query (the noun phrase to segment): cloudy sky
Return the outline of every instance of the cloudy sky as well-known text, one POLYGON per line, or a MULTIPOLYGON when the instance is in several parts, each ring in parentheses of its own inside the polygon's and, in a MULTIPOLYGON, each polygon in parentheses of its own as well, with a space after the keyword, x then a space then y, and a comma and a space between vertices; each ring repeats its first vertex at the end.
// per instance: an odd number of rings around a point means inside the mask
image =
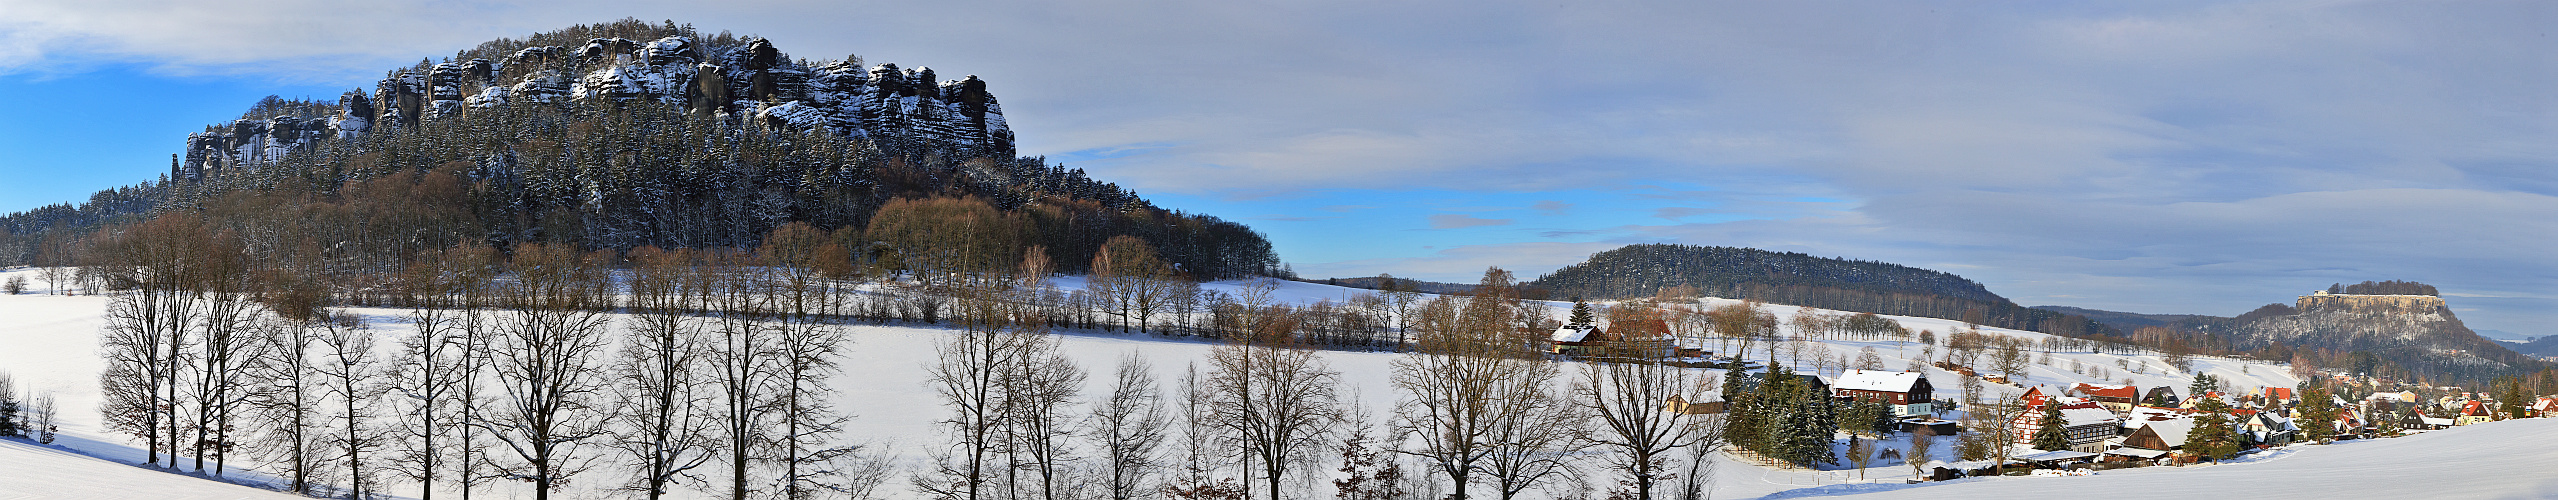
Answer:
POLYGON ((2532 335, 2558 334, 2558 176, 2558 2, 1811 2, 1371 0, 978 2, 756 1, 698 2, 350 2, 334 0, 0 0, 0 192, 0 212, 66 201, 163 171, 187 131, 231 118, 261 95, 327 97, 377 80, 385 69, 499 38, 628 16, 764 36, 799 58, 859 57, 987 78, 1030 155, 1043 155, 1137 190, 1162 205, 1240 220, 1268 232, 1301 275, 1376 275, 1467 281, 1491 264, 1533 276, 1618 245, 1651 241, 1752 247, 1900 263, 1964 274, 2019 302, 2148 312, 2232 315, 2336 282, 2399 279, 2437 284, 2472 327, 2532 335))

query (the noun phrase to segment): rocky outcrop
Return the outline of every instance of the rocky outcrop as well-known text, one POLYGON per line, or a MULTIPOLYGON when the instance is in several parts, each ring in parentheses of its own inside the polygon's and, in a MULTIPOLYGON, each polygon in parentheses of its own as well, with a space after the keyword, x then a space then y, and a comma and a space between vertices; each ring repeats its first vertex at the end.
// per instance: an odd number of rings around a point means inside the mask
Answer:
MULTIPOLYGON (((295 150, 307 147, 323 139, 360 136, 369 129, 369 120, 342 114, 334 116, 279 115, 261 119, 242 118, 224 126, 208 127, 207 131, 188 135, 182 163, 174 167, 173 176, 198 179, 234 168, 272 162, 295 150)), ((357 93, 341 99, 340 109, 358 110, 371 108, 370 104, 357 93)))
POLYGON ((2371 295, 2335 294, 2322 291, 2298 297, 2296 309, 2303 312, 2335 311, 2353 313, 2375 313, 2413 315, 2430 314, 2445 310, 2445 303, 2440 297, 2428 295, 2371 295))
POLYGON ((393 70, 369 94, 357 92, 341 98, 334 114, 247 119, 191 136, 178 175, 198 176, 269 162, 323 138, 355 139, 378 130, 414 127, 429 121, 511 106, 564 105, 650 100, 685 109, 703 118, 790 132, 819 130, 838 135, 997 158, 1013 157, 1014 137, 986 83, 973 75, 943 82, 932 69, 882 64, 867 68, 845 61, 807 62, 791 58, 763 38, 713 44, 690 36, 668 36, 645 42, 622 38, 593 38, 578 46, 536 46, 393 70))
POLYGON ((2502 344, 2483 338, 2465 326, 2441 297, 2432 295, 2341 294, 2321 291, 2298 297, 2293 307, 2274 304, 2234 319, 2225 330, 2241 349, 2278 344, 2304 349, 2317 348, 2344 352, 2367 351, 2403 366, 2453 370, 2506 368, 2522 358, 2502 344))

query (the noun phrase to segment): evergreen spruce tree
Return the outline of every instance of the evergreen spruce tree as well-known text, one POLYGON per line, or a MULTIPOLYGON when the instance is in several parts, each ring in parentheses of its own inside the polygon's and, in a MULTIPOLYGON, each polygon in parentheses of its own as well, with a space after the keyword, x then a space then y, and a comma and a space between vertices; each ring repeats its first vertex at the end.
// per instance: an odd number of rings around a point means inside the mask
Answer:
POLYGON ((2207 374, 2197 374, 2189 386, 2189 395, 2192 397, 2200 397, 2217 389, 2219 381, 2211 375, 2207 374))
POLYGON ((2040 420, 2040 427, 2034 435, 2031 443, 2034 448, 2051 451, 2069 450, 2069 441, 2064 433, 2067 426, 2059 405, 2055 400, 2045 399, 2040 420))
POLYGON ((1591 307, 1581 297, 1573 297, 1573 304, 1568 321, 1568 325, 1587 326, 1594 324, 1595 319, 1591 307))
POLYGON ((2186 452, 2217 461, 2235 454, 2239 444, 2228 413, 2230 408, 2216 398, 2206 398, 2197 403, 2197 414, 2194 419, 2193 427, 2184 446, 2186 452))
POLYGON ((22 406, 17 396, 17 385, 9 374, 0 372, 0 437, 14 437, 22 435, 25 430, 22 425, 22 406))
POLYGON ((2307 438, 2324 443, 2334 435, 2334 421, 2337 413, 2330 396, 2324 388, 2305 383, 2299 390, 2301 401, 2295 408, 2295 422, 2307 438))
POLYGON ((1835 465, 1839 463, 1831 445, 1838 429, 1836 421, 1836 408, 1831 399, 1818 391, 1804 391, 1799 394, 1797 415, 1800 422, 1792 439, 1796 463, 1806 466, 1835 465))
POLYGON ((1725 432, 1733 446, 1752 451, 1766 451, 1760 438, 1763 429, 1764 413, 1760 407, 1758 393, 1747 386, 1748 375, 1737 369, 1726 371, 1721 387, 1723 398, 1726 403, 1725 432))
POLYGON ((1895 430, 1897 415, 1892 411, 1890 406, 1880 402, 1868 402, 1869 411, 1867 415, 1870 420, 1867 425, 1879 436, 1887 435, 1895 430))

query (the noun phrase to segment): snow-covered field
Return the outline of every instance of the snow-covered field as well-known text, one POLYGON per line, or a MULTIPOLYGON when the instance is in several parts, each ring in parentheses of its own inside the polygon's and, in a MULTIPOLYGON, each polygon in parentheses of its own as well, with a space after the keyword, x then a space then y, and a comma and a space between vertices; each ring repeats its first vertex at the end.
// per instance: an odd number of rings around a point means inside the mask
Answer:
MULTIPOLYGON (((93 456, 132 464, 140 458, 133 444, 98 428, 98 335, 105 298, 41 295, 44 284, 22 268, 1 275, 28 275, 35 289, 24 295, 0 296, 0 369, 13 373, 29 392, 52 392, 60 398, 66 439, 61 444, 93 456)), ((841 408, 855 414, 851 437, 893 448, 912 466, 939 442, 934 422, 946 415, 926 386, 924 364, 933 358, 934 345, 951 331, 939 326, 852 326, 839 388, 841 408)), ((208 491, 246 491, 239 487, 64 455, 14 443, 0 450, 0 499, 19 493, 39 498, 114 498, 163 496, 147 493, 98 495, 96 490, 51 489, 66 476, 88 483, 149 485, 153 489, 201 482, 208 491), (19 461, 78 461, 18 468, 19 461), (21 471, 57 469, 67 475, 31 474, 21 471)), ((1133 352, 1152 361, 1162 379, 1175 380, 1187 364, 1203 362, 1214 344, 1129 333, 1064 332, 1062 350, 1079 361, 1090 375, 1086 395, 1102 393, 1116 359, 1133 352)), ((2034 365, 2023 383, 2062 387, 2075 382, 2117 382, 2127 377, 2143 387, 2165 384, 2183 388, 2191 379, 2191 373, 2172 373, 2156 356, 2119 356, 2089 353, 2054 353, 2052 365, 2034 365), (2070 371, 2070 361, 2113 371, 2104 381, 2070 371), (2148 367, 2140 374, 2116 368, 2116 361, 2148 367)), ((1715 467, 1714 498, 1750 498, 1850 481, 1856 471, 1776 470, 1729 461, 1715 467)), ((1323 352, 1322 357, 1373 415, 1388 414, 1397 396, 1389 382, 1394 353, 1323 352)), ((2195 369, 2223 378, 2236 389, 2296 385, 2283 366, 2199 357, 2195 369)), ((1922 351, 1915 342, 1833 340, 1814 343, 1842 358, 1853 358, 1862 348, 1873 347, 1891 369, 1899 369, 1922 351)), ((1363 290, 1287 281, 1272 296, 1299 303, 1343 298, 1363 290)), ((371 320, 383 335, 408 335, 404 310, 354 309, 371 320)), ((1865 483, 1899 483, 1909 475, 1907 466, 1877 464, 1865 474, 1865 483)), ((1944 333, 1961 327, 1956 320, 1894 317, 1908 327, 1944 333)), ((1952 398, 1954 376, 1931 368, 1941 398, 1952 398)), ((1984 328, 1986 332, 2040 339, 2044 334, 1984 328)), ((2172 478, 2185 468, 2129 474, 2172 478)), ((1207 286, 1235 293, 1242 284, 1222 281, 1207 286)), ((577 481, 587 487, 614 481, 601 475, 577 481)), ((1795 306, 1769 306, 1781 318, 1792 316, 1795 306)), ((903 479, 889 484, 893 496, 902 496, 903 479)), ((1058 286, 1081 286, 1077 278, 1060 278, 1058 286)), ((1991 385, 1992 390, 2021 391, 2018 387, 1991 385)), ((414 496, 414 485, 392 491, 414 496)), ((1568 303, 1552 303, 1559 318, 1568 303)), ((1764 346, 1752 354, 1764 360, 1764 346)), ((2337 447, 2370 447, 2390 442, 2337 447)))
POLYGON ((2007 499, 2052 498, 2056 492, 2114 492, 2142 498, 2214 498, 2316 499, 2369 498, 2486 499, 2558 498, 2558 427, 2558 419, 2522 419, 2459 427, 2400 438, 2296 446, 2263 458, 2216 465, 2122 469, 2085 477, 2014 477, 1972 478, 1933 484, 1850 485, 1786 492, 1776 498, 1802 498, 1864 493, 1859 499, 2007 499))
POLYGON ((287 499, 304 497, 245 486, 224 483, 137 467, 127 463, 81 454, 104 446, 81 446, 78 453, 67 447, 42 446, 22 440, 0 440, 0 499, 287 499))

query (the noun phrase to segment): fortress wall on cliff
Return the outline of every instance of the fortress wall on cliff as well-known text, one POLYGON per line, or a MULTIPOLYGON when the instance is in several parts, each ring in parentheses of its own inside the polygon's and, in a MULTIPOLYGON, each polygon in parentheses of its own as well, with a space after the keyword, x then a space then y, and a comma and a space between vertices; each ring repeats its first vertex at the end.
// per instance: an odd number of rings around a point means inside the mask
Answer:
POLYGON ((2331 294, 2319 292, 2299 297, 2297 307, 2300 312, 2323 311, 2335 311, 2361 313, 2396 313, 2419 314, 2441 311, 2445 304, 2441 297, 2426 295, 2371 295, 2331 294))

